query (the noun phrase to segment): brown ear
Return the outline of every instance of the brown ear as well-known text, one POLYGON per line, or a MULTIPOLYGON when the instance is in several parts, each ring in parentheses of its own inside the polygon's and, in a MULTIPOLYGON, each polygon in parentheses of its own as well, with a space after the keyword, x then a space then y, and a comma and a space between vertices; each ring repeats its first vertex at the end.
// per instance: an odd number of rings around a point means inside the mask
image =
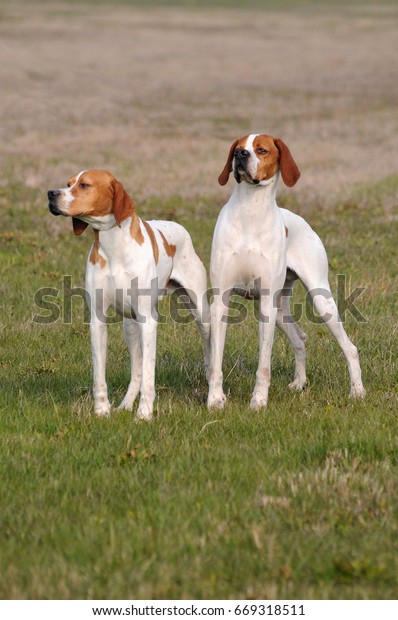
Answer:
POLYGON ((220 185, 224 186, 228 182, 229 176, 232 170, 232 163, 234 155, 234 152, 238 142, 238 140, 236 140, 231 146, 227 160, 222 172, 218 178, 218 181, 220 185))
POLYGON ((88 224, 83 221, 73 217, 72 219, 73 227, 74 234, 78 236, 82 234, 88 226, 88 224))
POLYGON ((274 141, 279 151, 280 155, 280 159, 279 166, 282 178, 284 183, 289 187, 294 186, 297 182, 301 175, 301 174, 287 146, 283 141, 279 139, 275 139, 274 141))
POLYGON ((113 184, 114 188, 113 207, 113 212, 115 217, 116 223, 120 226, 122 221, 131 216, 135 211, 135 206, 132 200, 125 190, 123 186, 119 181, 115 179, 113 184))

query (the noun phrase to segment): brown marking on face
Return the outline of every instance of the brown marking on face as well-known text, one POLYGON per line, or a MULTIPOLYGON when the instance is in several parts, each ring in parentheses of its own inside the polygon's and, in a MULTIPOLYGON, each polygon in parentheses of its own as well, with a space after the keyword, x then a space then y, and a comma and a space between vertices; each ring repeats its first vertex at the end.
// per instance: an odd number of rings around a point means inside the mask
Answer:
POLYGON ((84 172, 79 178, 76 185, 77 174, 68 180, 68 187, 71 188, 70 193, 73 199, 69 204, 68 209, 68 215, 77 218, 80 216, 91 216, 98 217, 110 214, 113 210, 114 186, 113 187, 114 177, 110 173, 104 170, 90 170, 84 172))
POLYGON ((169 244, 163 233, 159 229, 159 232, 163 240, 163 244, 167 255, 172 258, 175 256, 176 250, 176 245, 172 244, 169 244))
POLYGON ((143 223, 149 236, 151 242, 155 263, 156 265, 158 262, 159 254, 159 250, 155 235, 149 223, 143 220, 143 223))
POLYGON ((235 152, 237 148, 243 148, 243 146, 246 142, 248 135, 246 135, 233 143, 230 148, 228 156, 226 162, 222 171, 218 178, 219 184, 223 186, 228 182, 229 176, 232 171, 232 164, 235 152))
POLYGON ((120 226, 121 222, 127 218, 135 214, 135 207, 133 201, 124 189, 123 185, 110 173, 104 170, 89 170, 84 172, 80 176, 75 175, 69 179, 68 185, 72 199, 68 204, 67 215, 72 216, 73 224, 73 228, 76 235, 82 234, 88 225, 88 224, 80 220, 79 217, 87 216, 94 217, 101 217, 113 213, 115 217, 116 223, 120 226))
POLYGON ((288 229, 285 225, 285 231, 286 239, 288 237, 288 233, 289 233, 288 229))
POLYGON ((99 239, 99 232, 98 230, 94 230, 94 237, 95 235, 94 243, 91 250, 89 260, 93 265, 98 264, 102 270, 106 265, 106 260, 100 255, 99 250, 100 246, 99 239))
POLYGON ((253 149, 259 161, 257 168, 256 180, 260 181, 272 178, 278 170, 280 156, 279 151, 272 136, 262 135, 257 135, 253 142, 253 149))
POLYGON ((141 229, 139 217, 135 214, 132 218, 130 226, 130 234, 133 239, 141 246, 144 242, 144 237, 141 229))
MULTIPOLYGON (((277 172, 280 168, 282 179, 287 186, 292 187, 296 183, 300 176, 300 172, 286 144, 281 140, 268 135, 257 135, 253 141, 253 149, 259 161, 257 165, 256 173, 252 180, 257 181, 261 181, 271 179, 277 172)), ((219 184, 225 185, 233 168, 233 163, 234 155, 237 149, 246 148, 247 140, 250 135, 246 135, 236 141, 231 145, 227 161, 222 172, 219 177, 219 184)))

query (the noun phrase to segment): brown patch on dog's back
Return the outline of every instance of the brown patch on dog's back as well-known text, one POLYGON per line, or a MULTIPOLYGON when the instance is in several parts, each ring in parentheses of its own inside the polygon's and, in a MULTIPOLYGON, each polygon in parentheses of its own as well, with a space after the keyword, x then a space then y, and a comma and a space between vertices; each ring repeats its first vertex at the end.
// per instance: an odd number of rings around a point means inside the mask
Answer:
POLYGON ((94 243, 91 250, 89 260, 93 265, 98 264, 100 264, 99 265, 101 269, 105 267, 107 261, 100 255, 99 251, 100 247, 99 238, 99 231, 95 229, 94 233, 95 239, 94 238, 94 243))
POLYGON ((143 223, 149 236, 151 242, 154 258, 156 265, 158 262, 159 254, 159 250, 155 235, 149 223, 143 220, 143 223))
POLYGON ((144 242, 144 237, 141 229, 139 217, 135 214, 134 214, 131 221, 130 228, 130 234, 134 241, 136 241, 141 246, 144 242))
POLYGON ((176 245, 172 244, 169 244, 163 233, 159 229, 159 232, 163 240, 163 244, 167 255, 171 258, 175 256, 176 250, 176 245))

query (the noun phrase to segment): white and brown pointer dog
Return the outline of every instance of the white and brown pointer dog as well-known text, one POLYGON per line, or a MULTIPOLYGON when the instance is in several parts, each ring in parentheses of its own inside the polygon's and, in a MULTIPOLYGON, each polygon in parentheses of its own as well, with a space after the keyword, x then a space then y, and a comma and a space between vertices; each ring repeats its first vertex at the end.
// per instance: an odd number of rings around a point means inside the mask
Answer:
POLYGON ((275 324, 288 336, 295 353, 295 377, 289 388, 302 389, 306 381, 305 360, 305 346, 306 336, 295 323, 290 314, 290 298, 294 281, 299 278, 310 294, 316 309, 337 340, 346 358, 351 380, 351 396, 362 397, 366 394, 361 379, 361 372, 357 350, 346 334, 331 293, 328 278, 328 262, 325 249, 320 239, 303 218, 277 206, 276 193, 279 175, 288 187, 295 185, 301 174, 288 148, 283 141, 268 135, 251 134, 236 140, 232 145, 224 168, 218 182, 225 186, 232 171, 237 182, 230 198, 219 214, 213 237, 210 271, 214 300, 211 307, 211 358, 208 403, 209 408, 223 408, 226 400, 223 388, 222 362, 230 294, 235 291, 246 297, 259 299, 260 311, 259 334, 259 361, 254 390, 249 406, 256 410, 267 405, 271 371, 270 364, 275 324))
POLYGON ((178 288, 190 297, 189 307, 195 318, 204 342, 206 367, 209 362, 209 341, 210 319, 207 297, 207 281, 206 270, 194 249, 190 235, 180 224, 167 221, 145 221, 139 218, 132 200, 118 180, 105 170, 90 170, 81 172, 70 179, 66 188, 48 191, 49 209, 53 215, 72 216, 74 233, 80 235, 89 224, 94 230, 94 243, 89 254, 86 269, 86 287, 91 315, 90 328, 93 361, 95 414, 109 416, 111 407, 108 396, 105 374, 107 341, 107 326, 105 316, 112 306, 123 318, 123 331, 131 361, 131 380, 126 394, 119 408, 131 410, 139 391, 140 399, 137 414, 138 419, 152 419, 155 394, 155 370, 157 322, 156 304, 160 294, 178 288))

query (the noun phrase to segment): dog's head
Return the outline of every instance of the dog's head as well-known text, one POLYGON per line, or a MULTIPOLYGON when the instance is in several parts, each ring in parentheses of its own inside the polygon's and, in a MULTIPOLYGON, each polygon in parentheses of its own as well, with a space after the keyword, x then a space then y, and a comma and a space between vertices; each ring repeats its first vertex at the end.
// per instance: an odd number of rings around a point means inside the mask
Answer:
POLYGON ((218 179, 221 186, 225 185, 232 171, 238 184, 243 181, 255 185, 267 185, 279 170, 285 184, 290 187, 294 186, 300 177, 300 172, 286 144, 281 140, 268 135, 250 134, 235 141, 231 146, 227 160, 223 170, 218 179))
POLYGON ((110 173, 104 170, 90 170, 81 172, 69 179, 66 188, 48 190, 49 210, 54 215, 71 216, 73 221, 73 229, 76 235, 81 235, 90 223, 94 227, 110 219, 108 216, 113 215, 116 222, 119 226, 123 220, 132 215, 136 209, 132 200, 124 189, 122 184, 110 173))

